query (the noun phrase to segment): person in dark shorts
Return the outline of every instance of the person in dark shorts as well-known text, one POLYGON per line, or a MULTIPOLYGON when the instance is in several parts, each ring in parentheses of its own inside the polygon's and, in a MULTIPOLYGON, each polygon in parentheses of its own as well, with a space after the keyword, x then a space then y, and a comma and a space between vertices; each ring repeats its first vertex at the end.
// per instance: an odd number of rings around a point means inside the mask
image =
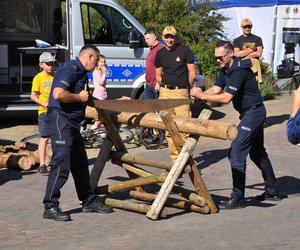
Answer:
POLYGON ((47 108, 51 86, 53 81, 54 72, 53 67, 56 60, 54 56, 53 56, 48 52, 43 52, 39 58, 39 66, 41 70, 34 78, 32 83, 31 98, 33 101, 39 105, 38 110, 38 124, 39 132, 41 137, 39 143, 38 149, 39 153, 39 158, 40 164, 37 170, 39 174, 45 175, 49 175, 48 167, 46 163, 46 155, 47 157, 46 150, 47 144, 49 137, 49 133, 46 127, 47 112, 47 108))

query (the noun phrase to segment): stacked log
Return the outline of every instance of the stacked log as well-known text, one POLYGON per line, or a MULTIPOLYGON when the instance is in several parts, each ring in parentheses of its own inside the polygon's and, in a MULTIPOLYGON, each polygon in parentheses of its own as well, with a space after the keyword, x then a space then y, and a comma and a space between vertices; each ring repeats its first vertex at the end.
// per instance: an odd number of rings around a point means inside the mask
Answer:
MULTIPOLYGON (((15 142, 15 144, 13 145, 0 146, 0 168, 7 168, 21 170, 29 170, 33 168, 36 164, 39 164, 39 155, 38 150, 33 151, 26 149, 29 148, 27 143, 25 142, 15 142)), ((47 166, 50 162, 51 156, 51 150, 48 149, 46 155, 46 162, 47 166)))

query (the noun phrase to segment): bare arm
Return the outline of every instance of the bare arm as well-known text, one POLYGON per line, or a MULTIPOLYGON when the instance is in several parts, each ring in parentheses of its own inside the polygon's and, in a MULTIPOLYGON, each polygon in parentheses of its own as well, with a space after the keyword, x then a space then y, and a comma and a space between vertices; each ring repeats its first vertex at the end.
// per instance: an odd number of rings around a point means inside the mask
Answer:
POLYGON ((31 91, 31 100, 32 100, 36 103, 44 107, 45 108, 47 108, 48 103, 44 101, 39 99, 39 95, 41 95, 37 92, 33 91, 32 93, 31 91))
POLYGON ((257 47, 256 50, 252 50, 251 48, 248 48, 244 50, 240 50, 239 48, 234 48, 234 52, 235 56, 242 58, 259 58, 261 57, 263 52, 263 48, 260 46, 261 47, 257 47))
POLYGON ((194 84, 195 78, 196 80, 196 76, 195 65, 193 64, 187 64, 187 66, 189 73, 189 82, 190 88, 192 88, 194 84))
POLYGON ((257 47, 257 50, 250 53, 247 57, 248 58, 260 58, 261 57, 263 52, 263 48, 261 47, 257 47))
POLYGON ((204 94, 211 95, 213 95, 221 93, 222 89, 221 87, 215 85, 213 86, 208 89, 204 91, 204 94))
POLYGON ((65 103, 82 102, 86 102, 88 99, 89 95, 87 91, 86 90, 82 90, 79 94, 75 94, 71 93, 68 91, 58 87, 55 87, 53 91, 53 98, 60 102, 65 103))
POLYGON ((293 96, 293 100, 291 108, 291 117, 294 117, 299 109, 300 107, 300 86, 298 89, 294 91, 293 96))
POLYGON ((205 100, 209 102, 216 103, 230 103, 233 97, 233 95, 231 94, 226 92, 217 94, 211 94, 203 93, 201 89, 199 88, 193 88, 191 91, 191 96, 192 96, 198 99, 205 100))
POLYGON ((162 67, 157 68, 155 69, 156 77, 156 82, 159 84, 161 84, 162 80, 162 74, 163 70, 162 72, 162 67))

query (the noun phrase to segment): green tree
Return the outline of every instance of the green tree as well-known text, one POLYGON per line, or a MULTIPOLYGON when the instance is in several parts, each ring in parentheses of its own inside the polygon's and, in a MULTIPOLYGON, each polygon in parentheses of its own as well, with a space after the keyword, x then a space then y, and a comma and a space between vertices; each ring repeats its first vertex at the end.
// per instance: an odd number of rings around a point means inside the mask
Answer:
POLYGON ((118 2, 126 8, 132 15, 148 29, 151 29, 156 31, 158 35, 162 33, 163 28, 167 25, 173 25, 177 30, 179 39, 187 45, 189 46, 199 59, 205 74, 208 78, 214 78, 218 68, 216 65, 214 58, 214 46, 217 39, 224 37, 223 27, 222 22, 228 19, 215 11, 212 5, 204 4, 196 11, 190 13, 187 0, 136 0, 118 0, 118 2))

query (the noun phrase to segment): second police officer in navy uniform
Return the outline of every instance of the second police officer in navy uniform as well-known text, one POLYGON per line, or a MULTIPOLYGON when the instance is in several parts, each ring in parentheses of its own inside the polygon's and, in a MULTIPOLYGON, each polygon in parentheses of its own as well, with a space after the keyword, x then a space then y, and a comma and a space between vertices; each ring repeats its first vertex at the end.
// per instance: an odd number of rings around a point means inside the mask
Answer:
POLYGON ((240 122, 238 126, 238 135, 231 145, 229 156, 230 163, 232 171, 233 185, 231 196, 228 200, 221 201, 219 208, 224 209, 230 209, 243 207, 243 199, 245 194, 246 164, 247 155, 250 154, 251 159, 261 171, 265 184, 265 191, 260 197, 261 199, 274 200, 280 200, 286 196, 278 192, 276 180, 272 166, 265 149, 264 144, 264 130, 263 126, 266 118, 266 110, 257 83, 255 76, 251 69, 252 65, 250 59, 244 60, 234 57, 234 49, 231 43, 227 41, 220 41, 216 44, 215 51, 215 58, 221 70, 221 72, 214 85, 203 93, 200 88, 194 88, 190 91, 192 97, 211 102, 222 103, 230 103, 232 100, 234 108, 240 113, 240 122), (221 91, 225 88, 225 92, 221 91))
POLYGON ((78 197, 83 204, 82 212, 101 212, 108 213, 112 212, 112 208, 105 205, 97 199, 95 194, 90 188, 88 164, 88 160, 83 139, 80 133, 80 122, 84 119, 86 104, 89 95, 85 88, 87 81, 87 71, 92 71, 95 67, 99 57, 99 50, 93 45, 86 45, 82 47, 76 60, 72 60, 59 67, 54 79, 49 99, 48 110, 48 122, 53 154, 51 162, 51 170, 49 174, 46 190, 43 202, 44 204, 44 212, 43 217, 47 219, 51 219, 59 221, 67 221, 71 219, 69 214, 62 212, 59 206, 60 190, 66 182, 70 171, 73 176, 78 197))

